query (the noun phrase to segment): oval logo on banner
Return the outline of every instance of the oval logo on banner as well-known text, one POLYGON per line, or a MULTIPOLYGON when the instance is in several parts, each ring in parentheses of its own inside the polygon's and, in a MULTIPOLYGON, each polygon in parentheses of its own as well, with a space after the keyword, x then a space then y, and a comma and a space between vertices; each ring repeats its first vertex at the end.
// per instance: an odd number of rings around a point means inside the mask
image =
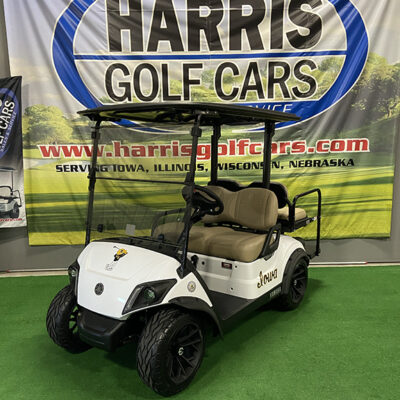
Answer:
POLYGON ((15 122, 19 120, 17 118, 19 110, 19 103, 17 98, 14 92, 7 88, 0 88, 0 159, 6 154, 10 144, 10 140, 15 122))
MULTIPOLYGON (((295 113, 304 121, 321 113, 341 99, 352 87, 360 76, 368 55, 368 37, 362 17, 350 0, 222 0, 210 1, 180 0, 73 0, 58 19, 53 37, 53 58, 55 69, 66 88, 80 103, 89 108, 117 102, 192 101, 226 102, 295 113)), ((287 126, 293 122, 279 125, 287 126)))

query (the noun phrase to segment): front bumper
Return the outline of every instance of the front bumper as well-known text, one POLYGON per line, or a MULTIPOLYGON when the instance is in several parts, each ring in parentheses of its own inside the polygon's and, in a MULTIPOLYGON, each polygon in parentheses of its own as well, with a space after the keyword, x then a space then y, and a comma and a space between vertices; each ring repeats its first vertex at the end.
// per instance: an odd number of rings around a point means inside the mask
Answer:
POLYGON ((101 348, 108 351, 112 351, 122 343, 122 341, 126 335, 126 321, 121 321, 98 314, 82 308, 79 313, 78 318, 78 330, 81 340, 95 347, 101 348))

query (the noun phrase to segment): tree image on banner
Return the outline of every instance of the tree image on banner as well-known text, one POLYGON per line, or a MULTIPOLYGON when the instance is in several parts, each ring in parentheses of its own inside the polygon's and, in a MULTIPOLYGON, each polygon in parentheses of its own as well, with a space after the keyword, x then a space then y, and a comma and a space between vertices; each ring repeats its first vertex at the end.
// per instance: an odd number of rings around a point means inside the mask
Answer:
POLYGON ((46 144, 67 143, 71 141, 73 130, 68 121, 64 116, 61 110, 54 106, 35 105, 25 108, 25 123, 27 124, 26 135, 28 135, 31 144, 37 144, 42 143, 46 144))
POLYGON ((393 65, 389 65, 387 61, 384 57, 374 54, 370 54, 363 74, 361 78, 357 83, 355 87, 355 93, 357 100, 353 107, 359 110, 365 111, 366 115, 366 119, 375 119, 384 117, 391 118, 394 114, 398 114, 399 110, 400 92, 400 63, 393 65))

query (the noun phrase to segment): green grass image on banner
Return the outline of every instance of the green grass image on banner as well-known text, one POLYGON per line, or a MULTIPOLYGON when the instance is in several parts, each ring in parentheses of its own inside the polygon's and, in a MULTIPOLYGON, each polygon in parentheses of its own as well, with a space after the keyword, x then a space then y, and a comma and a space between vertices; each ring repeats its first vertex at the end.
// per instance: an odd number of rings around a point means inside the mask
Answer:
MULTIPOLYGON (((321 188, 323 199, 323 214, 322 237, 326 238, 345 237, 383 237, 388 236, 387 228, 390 224, 390 216, 393 172, 392 167, 382 167, 378 170, 374 168, 365 168, 354 171, 343 188, 343 174, 319 174, 318 178, 311 176, 303 176, 301 184, 282 179, 290 189, 290 193, 294 195, 315 186, 321 188), (341 222, 343 218, 348 222, 344 227, 341 222), (336 210, 338 202, 340 202, 340 210, 336 210), (375 178, 370 178, 373 173, 375 178)), ((26 193, 28 209, 34 204, 28 220, 34 228, 30 230, 30 238, 31 244, 41 244, 41 239, 45 241, 52 237, 55 244, 62 242, 62 236, 66 237, 74 244, 82 243, 84 237, 83 232, 87 206, 87 192, 79 192, 78 187, 84 190, 87 185, 87 180, 84 175, 73 179, 71 186, 75 188, 73 192, 67 191, 63 193, 26 193), (59 231, 60 239, 56 236, 59 231), (79 178, 79 187, 76 186, 79 178), (38 241, 34 240, 37 235, 38 241)), ((161 195, 155 187, 150 195, 140 191, 140 186, 136 185, 137 192, 126 194, 119 192, 114 194, 115 210, 119 209, 118 203, 127 198, 145 203, 150 201, 153 205, 157 200, 157 194, 161 195)), ((310 197, 298 203, 312 215, 316 213, 316 197, 310 197)), ((171 209, 180 199, 180 193, 178 189, 175 195, 170 195, 171 209)), ((304 230, 307 238, 314 235, 315 228, 312 224, 304 230)), ((101 185, 97 184, 96 202, 101 201, 101 185)), ((158 200, 163 205, 166 200, 162 195, 158 200)), ((125 190, 129 190, 129 185, 125 185, 125 190)), ((52 174, 46 173, 47 179, 52 174)), ((67 180, 63 180, 64 185, 67 180)))

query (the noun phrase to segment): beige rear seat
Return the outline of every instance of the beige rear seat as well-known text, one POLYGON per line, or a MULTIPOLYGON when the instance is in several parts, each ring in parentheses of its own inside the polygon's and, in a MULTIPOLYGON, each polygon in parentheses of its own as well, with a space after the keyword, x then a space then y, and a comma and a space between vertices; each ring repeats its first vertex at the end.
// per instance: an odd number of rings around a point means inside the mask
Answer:
MULTIPOLYGON (((277 182, 273 182, 281 188, 281 190, 280 194, 282 197, 279 202, 281 205, 286 203, 289 197, 287 187, 281 183, 277 182)), ((278 219, 281 220, 289 221, 289 208, 287 205, 283 207, 278 209, 278 219)), ((300 208, 296 208, 295 211, 295 221, 297 221, 303 219, 307 217, 306 211, 304 209, 300 208)))
MULTIPOLYGON (((290 207, 286 206, 285 207, 278 209, 278 219, 282 219, 288 221, 289 221, 289 208, 290 207)), ((295 207, 295 221, 297 221, 303 219, 307 217, 306 211, 304 209, 295 207)))

